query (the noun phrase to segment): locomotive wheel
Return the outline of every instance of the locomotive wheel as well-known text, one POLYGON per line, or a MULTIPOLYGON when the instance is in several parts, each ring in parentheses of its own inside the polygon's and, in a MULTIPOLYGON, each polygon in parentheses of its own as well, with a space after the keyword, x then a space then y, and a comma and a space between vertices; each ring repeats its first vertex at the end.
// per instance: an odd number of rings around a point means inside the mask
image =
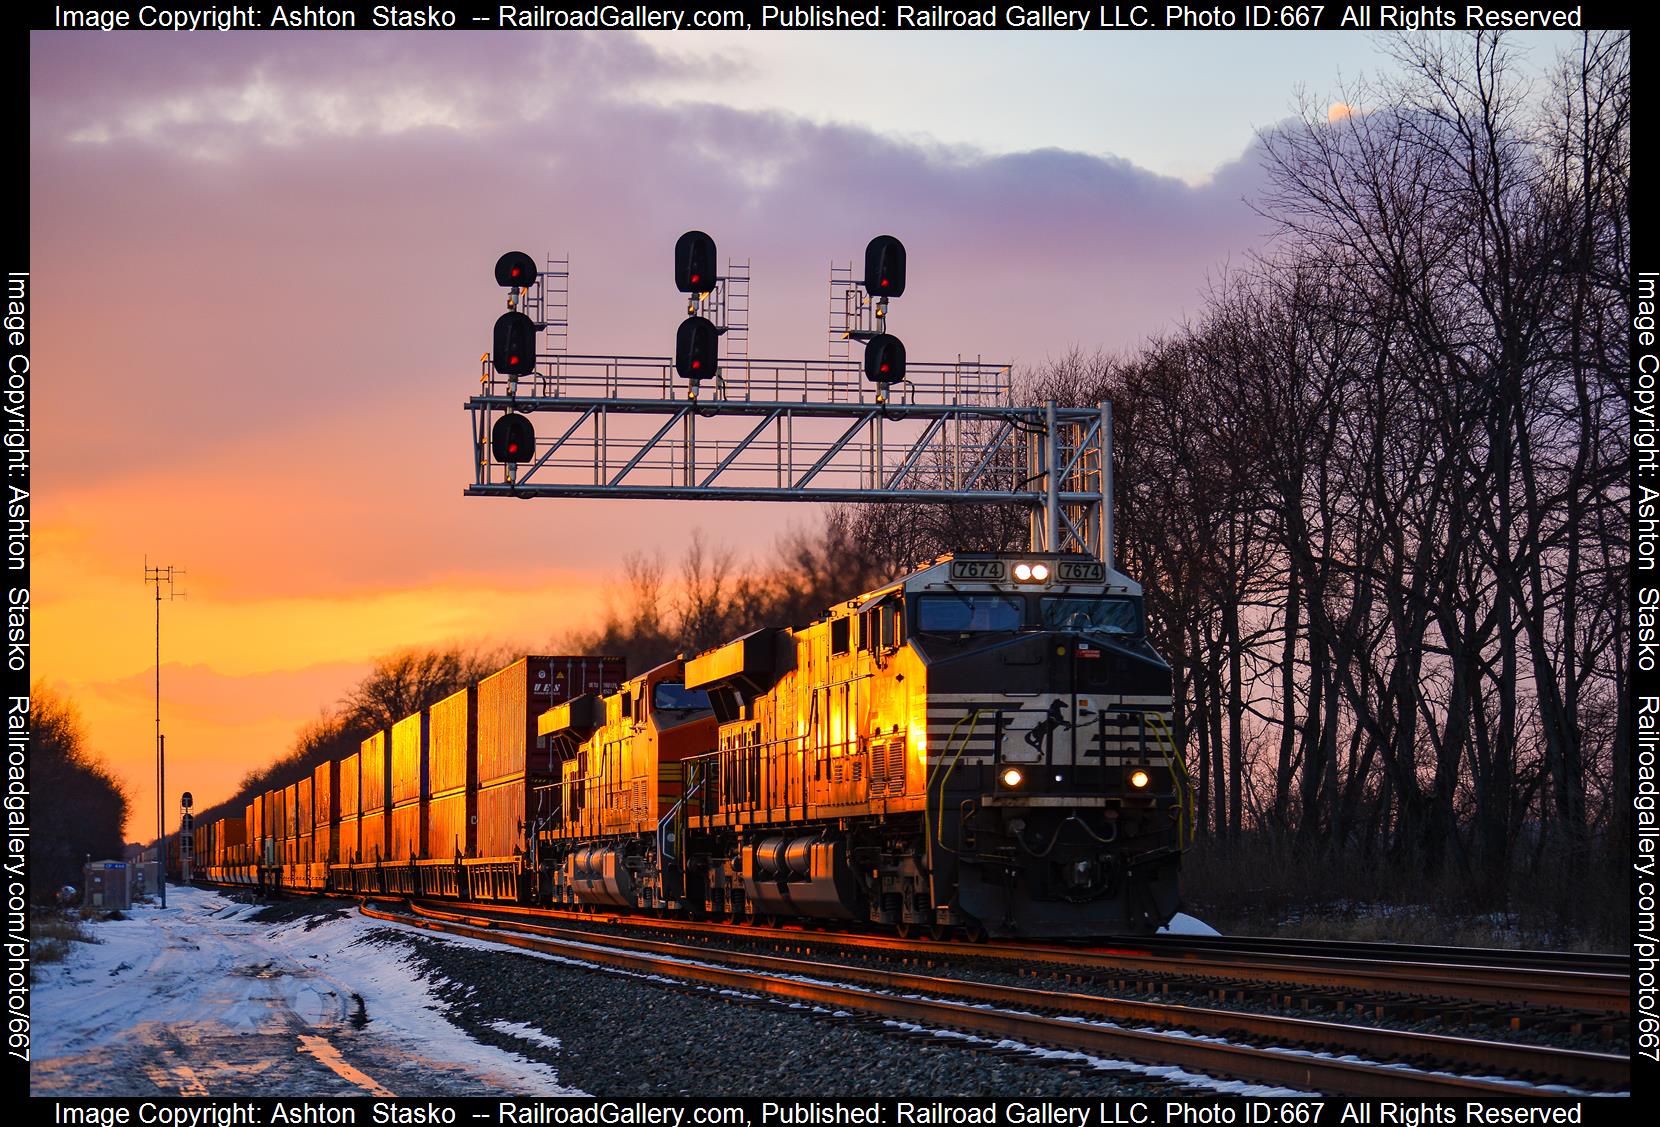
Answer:
POLYGON ((898 921, 895 926, 898 937, 903 940, 909 940, 917 936, 919 931, 919 926, 908 921, 898 921))
POLYGON ((963 939, 972 944, 977 944, 987 942, 988 934, 984 926, 976 921, 963 925, 963 939))
POLYGON ((939 942, 945 940, 949 934, 951 929, 947 926, 935 923, 928 925, 928 933, 929 937, 932 941, 939 942))

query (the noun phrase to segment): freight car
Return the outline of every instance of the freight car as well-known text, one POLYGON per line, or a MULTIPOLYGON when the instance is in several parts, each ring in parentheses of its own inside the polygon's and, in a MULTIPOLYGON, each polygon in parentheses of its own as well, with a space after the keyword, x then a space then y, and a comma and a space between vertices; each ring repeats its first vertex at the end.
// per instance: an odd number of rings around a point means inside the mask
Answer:
POLYGON ((625 666, 619 657, 527 656, 480 682, 365 738, 354 754, 319 765, 309 777, 257 797, 245 810, 234 834, 205 837, 194 868, 206 881, 295 890, 450 896, 471 899, 521 901, 535 896, 540 841, 560 765, 536 730, 538 716, 575 695, 609 693, 621 684, 625 666))
POLYGON ((1185 772, 1170 737, 1171 670, 1147 642, 1139 585, 1087 555, 959 553, 834 608, 822 619, 800 629, 768 628, 625 680, 617 658, 527 658, 366 740, 356 754, 317 771, 310 819, 275 801, 261 814, 266 844, 286 833, 285 863, 268 872, 246 826, 212 840, 244 842, 239 851, 198 864, 210 878, 342 891, 433 895, 762 920, 786 916, 885 925, 903 933, 1076 937, 1155 929, 1176 911, 1179 860, 1191 822, 1185 772))

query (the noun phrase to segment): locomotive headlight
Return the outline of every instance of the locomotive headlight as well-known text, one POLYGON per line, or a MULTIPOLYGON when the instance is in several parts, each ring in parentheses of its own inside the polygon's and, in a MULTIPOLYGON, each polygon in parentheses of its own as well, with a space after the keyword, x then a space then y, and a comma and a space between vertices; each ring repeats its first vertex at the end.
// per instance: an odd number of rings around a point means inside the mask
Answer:
POLYGON ((1014 574, 1017 580, 1021 582, 1027 582, 1032 578, 1033 570, 1031 566, 1025 563, 1018 563, 1014 569, 1014 574))
POLYGON ((1134 788, 1143 789, 1149 785, 1150 779, 1148 773, 1142 770, 1137 770, 1130 775, 1129 781, 1134 788))
POLYGON ((1047 580, 1049 573, 1047 566, 1041 563, 1033 564, 1030 570, 1030 574, 1033 580, 1040 582, 1047 580))
POLYGON ((1024 780, 1024 775, 1018 768, 1010 767, 1001 772, 1001 781, 1006 787, 1013 788, 1018 787, 1024 780))

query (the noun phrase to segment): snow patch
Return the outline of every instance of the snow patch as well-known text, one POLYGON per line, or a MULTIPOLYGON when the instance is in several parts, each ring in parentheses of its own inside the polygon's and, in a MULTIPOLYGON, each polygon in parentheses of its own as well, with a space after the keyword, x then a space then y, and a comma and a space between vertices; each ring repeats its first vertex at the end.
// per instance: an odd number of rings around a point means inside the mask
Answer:
MULTIPOLYGON (((272 925, 246 919, 260 906, 232 903, 213 891, 170 887, 168 909, 137 904, 126 919, 87 922, 97 942, 72 944, 65 961, 38 968, 32 999, 36 1078, 51 1087, 91 1056, 140 1053, 167 1028, 189 1028, 193 1045, 249 1034, 280 1035, 294 1042, 292 1068, 300 1076, 317 1078, 317 1094, 335 1094, 294 1033, 358 1045, 366 1057, 458 1070, 457 1083, 475 1082, 480 1091, 511 1091, 543 1095, 573 1095, 550 1066, 475 1040, 446 1018, 432 983, 414 972, 411 953, 378 922, 352 912, 323 919, 305 917, 272 925), (355 997, 361 997, 368 1021, 361 1030, 351 1030, 355 997)), ((222 1071, 201 1076, 212 1096, 232 1096, 257 1090, 258 1072, 239 1077, 222 1071)), ((381 1075, 373 1078, 396 1092, 404 1078, 381 1075)))
POLYGON ((540 1047, 551 1050, 561 1049, 561 1041, 557 1038, 546 1035, 541 1029, 526 1023, 514 1023, 503 1021, 496 1021, 489 1026, 499 1032, 525 1040, 540 1047))
POLYGON ((1165 925, 1158 929, 1158 934, 1168 934, 1202 936, 1218 936, 1222 934, 1207 924, 1185 913, 1179 912, 1165 925))

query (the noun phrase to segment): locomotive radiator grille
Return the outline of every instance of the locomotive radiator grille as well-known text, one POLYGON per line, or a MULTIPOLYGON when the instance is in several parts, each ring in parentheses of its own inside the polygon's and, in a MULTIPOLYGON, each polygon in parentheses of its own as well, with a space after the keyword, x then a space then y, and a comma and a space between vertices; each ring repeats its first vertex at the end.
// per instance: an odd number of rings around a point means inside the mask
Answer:
POLYGON ((869 744, 869 796, 875 798, 904 794, 905 787, 905 737, 901 735, 891 735, 886 737, 873 738, 869 744))

